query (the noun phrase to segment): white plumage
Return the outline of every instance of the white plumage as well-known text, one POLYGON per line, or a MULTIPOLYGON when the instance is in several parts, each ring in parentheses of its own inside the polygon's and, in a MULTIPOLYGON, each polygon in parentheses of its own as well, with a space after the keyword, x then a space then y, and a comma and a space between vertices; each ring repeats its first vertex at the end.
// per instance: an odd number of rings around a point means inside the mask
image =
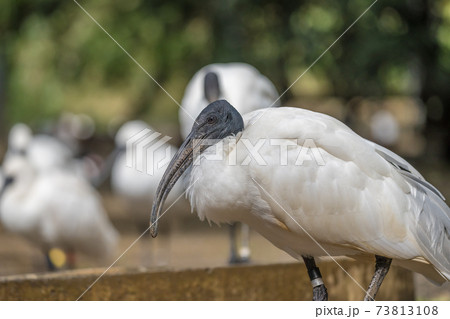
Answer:
POLYGON ((238 140, 235 145, 226 137, 222 146, 208 148, 192 167, 189 194, 191 204, 197 211, 201 219, 205 218, 217 223, 240 221, 246 223, 278 247, 298 259, 304 256, 348 255, 354 258, 377 255, 392 258, 402 266, 420 272, 432 280, 439 283, 450 280, 450 210, 437 190, 424 180, 422 176, 403 159, 382 147, 363 139, 342 123, 326 115, 305 110, 285 107, 254 111, 244 116, 245 129, 237 135, 238 140), (266 164, 262 165, 253 158, 245 166, 249 152, 244 141, 249 141, 254 146, 261 138, 265 141, 258 151, 266 164), (287 165, 280 165, 282 147, 271 144, 271 140, 288 143, 287 165), (303 157, 303 165, 296 165, 306 139, 311 139, 316 147, 306 150, 309 157, 303 157), (223 156, 223 160, 205 160, 205 156, 218 150, 223 156), (314 156, 318 151, 325 164, 320 166, 314 156), (230 165, 230 158, 235 156, 237 165, 230 165), (324 249, 319 247, 308 234, 312 236, 324 249))
POLYGON ((6 156, 16 153, 25 153, 28 147, 31 142, 33 135, 32 131, 26 124, 22 123, 16 123, 11 129, 8 135, 8 152, 6 156))
POLYGON ((179 118, 182 135, 184 139, 189 133, 194 122, 193 119, 210 103, 206 100, 204 92, 204 78, 207 72, 214 72, 218 75, 221 94, 218 98, 227 100, 242 114, 247 113, 262 108, 279 106, 278 93, 272 82, 251 65, 243 63, 226 63, 222 64, 216 63, 204 67, 198 71, 187 85, 182 102, 182 107, 179 111, 179 118))
POLYGON ((3 178, 12 178, 12 182, 2 190, 2 196, 0 200, 0 218, 3 225, 10 231, 23 235, 46 251, 56 247, 66 250, 73 250, 93 256, 106 257, 113 253, 118 241, 118 234, 110 222, 102 206, 100 197, 87 181, 67 171, 57 168, 43 172, 38 170, 23 155, 10 155, 5 161, 3 167, 3 178))
POLYGON ((93 173, 90 171, 98 169, 89 157, 75 160, 73 152, 70 148, 58 139, 50 135, 41 134, 33 135, 32 131, 26 124, 18 123, 11 128, 8 138, 8 149, 4 159, 6 160, 11 156, 19 154, 25 156, 30 164, 37 170, 41 172, 45 172, 56 168, 68 170, 83 178, 90 180, 97 172, 93 173))
MULTIPOLYGON (((194 122, 193 119, 211 102, 218 99, 225 99, 232 103, 239 113, 244 114, 261 108, 274 107, 279 107, 279 96, 275 87, 271 81, 251 65, 243 63, 227 63, 221 64, 218 63, 205 66, 196 73, 188 84, 182 102, 182 107, 179 111, 179 118, 181 134, 184 138, 188 135, 194 122), (210 72, 214 74, 214 80, 207 80, 207 76, 210 72)), ((236 224, 232 224, 230 230, 230 238, 231 250, 230 263, 238 263, 247 261, 250 255, 249 240, 249 230, 246 225, 242 225, 241 230, 241 237, 242 243, 237 252, 236 224)))
POLYGON ((22 123, 18 123, 11 128, 8 139, 8 151, 5 158, 19 154, 26 156, 32 165, 37 169, 42 171, 55 168, 56 167, 62 167, 70 161, 72 157, 72 153, 69 148, 52 136, 46 135, 38 135, 34 136, 30 128, 26 125, 22 123))

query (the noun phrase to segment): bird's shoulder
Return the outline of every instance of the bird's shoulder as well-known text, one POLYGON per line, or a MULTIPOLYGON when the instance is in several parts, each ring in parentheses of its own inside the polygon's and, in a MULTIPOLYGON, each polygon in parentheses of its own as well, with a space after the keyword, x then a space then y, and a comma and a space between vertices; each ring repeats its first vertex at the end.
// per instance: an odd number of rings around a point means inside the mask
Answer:
POLYGON ((296 142, 299 148, 306 146, 316 148, 320 151, 324 158, 325 162, 337 160, 345 162, 351 162, 357 166, 360 170, 371 177, 392 176, 393 172, 393 166, 376 152, 375 146, 357 134, 342 122, 328 115, 303 109, 290 107, 281 107, 277 108, 262 109, 244 115, 245 130, 241 137, 251 139, 254 145, 256 139, 264 138, 271 139, 285 139, 296 142))

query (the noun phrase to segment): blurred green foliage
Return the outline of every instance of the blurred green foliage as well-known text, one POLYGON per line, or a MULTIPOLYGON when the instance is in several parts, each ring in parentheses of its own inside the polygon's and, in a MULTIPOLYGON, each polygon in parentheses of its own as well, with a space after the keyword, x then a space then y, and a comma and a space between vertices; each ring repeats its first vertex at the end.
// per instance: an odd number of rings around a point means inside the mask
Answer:
MULTIPOLYGON (((210 1, 178 0, 172 1, 150 0, 103 0, 89 1, 83 0, 79 2, 177 101, 181 100, 187 82, 200 67, 213 62, 243 61, 254 65, 275 83, 279 91, 285 90, 372 2, 359 0, 337 1, 324 0, 280 1, 259 0, 251 1, 210 1)), ((57 116, 62 110, 89 113, 99 123, 104 125, 113 119, 124 119, 138 116, 151 122, 160 121, 167 122, 175 120, 178 106, 102 31, 74 1, 42 0, 1 0, 0 5, 0 57, 4 72, 6 118, 9 123, 18 121, 33 122, 57 116)), ((412 95, 420 97, 431 107, 444 107, 450 100, 450 91, 447 87, 450 73, 450 0, 385 1, 379 0, 288 93, 285 98, 318 95, 338 96, 348 99, 354 96, 412 95)), ((449 115, 446 108, 436 120, 447 123, 449 115)))

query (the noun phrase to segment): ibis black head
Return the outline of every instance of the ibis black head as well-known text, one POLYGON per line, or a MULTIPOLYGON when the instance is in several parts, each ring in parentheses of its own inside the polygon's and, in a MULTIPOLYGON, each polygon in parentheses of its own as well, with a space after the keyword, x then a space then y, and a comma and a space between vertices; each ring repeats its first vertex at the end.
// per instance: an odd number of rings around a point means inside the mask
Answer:
POLYGON ((163 176, 158 187, 154 203, 152 209, 150 229, 152 236, 156 238, 158 225, 157 222, 164 202, 174 185, 184 172, 193 163, 193 154, 200 154, 207 148, 225 137, 237 134, 244 129, 244 125, 242 117, 236 109, 224 100, 218 100, 208 105, 198 116, 194 124, 190 133, 178 151, 172 159, 163 176), (205 139, 209 139, 207 143, 203 143, 205 139))
MULTIPOLYGON (((225 100, 218 100, 208 105, 198 116, 192 128, 190 135, 195 139, 222 139, 228 136, 236 134, 244 129, 244 125, 242 117, 238 111, 225 100)), ((186 140, 190 140, 188 136, 186 140)))

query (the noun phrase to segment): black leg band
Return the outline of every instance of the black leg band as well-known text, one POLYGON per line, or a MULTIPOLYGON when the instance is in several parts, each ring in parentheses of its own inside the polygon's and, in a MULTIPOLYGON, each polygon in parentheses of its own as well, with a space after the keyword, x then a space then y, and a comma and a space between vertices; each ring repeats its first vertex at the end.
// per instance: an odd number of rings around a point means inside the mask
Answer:
POLYGON ((313 288, 324 284, 319 268, 316 267, 308 271, 308 274, 310 278, 311 282, 313 288))
POLYGON ((323 279, 322 281, 322 276, 319 269, 315 264, 314 258, 310 257, 306 257, 304 256, 303 258, 305 262, 310 280, 313 288, 324 284, 323 279))
POLYGON ((308 274, 311 280, 311 281, 318 278, 322 278, 322 276, 318 267, 313 267, 315 268, 308 269, 308 274))

